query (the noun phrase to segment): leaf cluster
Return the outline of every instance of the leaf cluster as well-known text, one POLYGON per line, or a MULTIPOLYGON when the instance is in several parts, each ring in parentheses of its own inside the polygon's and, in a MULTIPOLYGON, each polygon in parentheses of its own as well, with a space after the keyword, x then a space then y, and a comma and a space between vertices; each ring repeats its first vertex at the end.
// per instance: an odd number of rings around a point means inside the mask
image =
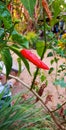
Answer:
POLYGON ((24 48, 22 47, 27 48, 29 47, 29 44, 26 38, 22 35, 18 33, 15 29, 15 24, 17 23, 13 23, 12 20, 11 15, 6 6, 3 2, 0 1, 0 61, 3 61, 5 65, 6 69, 6 75, 8 76, 11 70, 12 66, 12 58, 10 50, 11 49, 13 51, 23 60, 26 67, 29 72, 29 64, 26 59, 25 59, 19 54, 17 49, 15 49, 16 48, 24 48), (11 46, 10 42, 14 42, 13 43, 11 46), (13 48, 13 44, 14 46, 14 49, 12 49, 10 48, 13 48))

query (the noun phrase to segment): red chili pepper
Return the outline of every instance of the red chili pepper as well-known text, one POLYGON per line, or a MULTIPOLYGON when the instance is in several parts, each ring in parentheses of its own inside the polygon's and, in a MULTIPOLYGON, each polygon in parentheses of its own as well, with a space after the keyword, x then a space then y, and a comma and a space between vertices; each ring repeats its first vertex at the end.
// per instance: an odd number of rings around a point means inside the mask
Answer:
POLYGON ((34 54, 29 50, 25 49, 22 49, 20 52, 23 57, 27 59, 39 68, 40 68, 44 69, 49 70, 49 67, 45 64, 34 54))

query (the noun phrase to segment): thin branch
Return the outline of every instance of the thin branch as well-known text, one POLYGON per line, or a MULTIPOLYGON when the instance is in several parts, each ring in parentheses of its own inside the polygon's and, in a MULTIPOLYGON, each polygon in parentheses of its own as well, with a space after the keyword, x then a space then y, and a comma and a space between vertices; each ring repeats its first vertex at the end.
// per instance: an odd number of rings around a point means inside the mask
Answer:
MULTIPOLYGON (((43 8, 43 12, 44 24, 44 36, 45 46, 44 46, 41 58, 42 61, 46 48, 46 22, 44 10, 43 8)), ((39 68, 37 68, 32 82, 30 89, 32 89, 36 78, 39 70, 39 68)))
POLYGON ((23 85, 28 89, 30 90, 29 86, 24 82, 17 77, 13 76, 14 75, 9 74, 9 77, 14 79, 21 83, 23 85))
POLYGON ((66 104, 66 102, 63 103, 63 104, 56 109, 50 112, 52 112, 53 113, 59 110, 60 109, 62 109, 60 108, 66 104))
POLYGON ((40 68, 37 68, 33 79, 30 89, 32 90, 34 83, 38 73, 39 69, 40 68))
POLYGON ((44 110, 46 108, 48 112, 51 116, 53 120, 57 126, 59 128, 61 129, 59 130, 65 130, 60 124, 57 120, 55 116, 54 115, 46 105, 43 100, 33 89, 31 90, 28 85, 21 80, 17 77, 10 75, 8 76, 12 78, 13 78, 18 81, 28 89, 37 97, 38 97, 44 107, 44 110))

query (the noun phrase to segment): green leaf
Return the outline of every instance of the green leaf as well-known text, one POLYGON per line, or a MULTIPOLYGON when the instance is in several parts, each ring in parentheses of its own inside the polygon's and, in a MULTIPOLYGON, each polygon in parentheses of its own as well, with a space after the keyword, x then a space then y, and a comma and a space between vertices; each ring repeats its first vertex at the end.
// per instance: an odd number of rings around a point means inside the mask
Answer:
POLYGON ((52 7, 53 5, 54 12, 53 16, 54 14, 54 17, 60 16, 59 15, 61 11, 60 8, 60 2, 61 1, 57 0, 55 2, 54 0, 52 7))
POLYGON ((4 40, 0 39, 0 52, 4 46, 5 48, 5 46, 7 42, 8 41, 4 40))
POLYGON ((4 33, 4 29, 2 28, 0 28, 0 40, 3 39, 3 38, 5 34, 4 33))
POLYGON ((57 104, 57 107, 58 109, 61 108, 62 105, 61 104, 57 104))
POLYGON ((33 17, 34 13, 34 9, 36 2, 36 0, 28 0, 24 1, 26 0, 21 0, 22 3, 28 11, 31 17, 33 17))
POLYGON ((51 30, 51 26, 49 26, 46 22, 46 29, 50 31, 51 30))
POLYGON ((50 21, 51 26, 53 27, 58 21, 55 17, 50 21))
POLYGON ((54 61, 57 63, 59 59, 60 58, 56 58, 55 56, 54 61))
POLYGON ((47 56, 48 57, 52 57, 53 55, 52 51, 51 53, 50 51, 47 56))
POLYGON ((42 81, 46 80, 46 76, 45 75, 41 75, 40 80, 41 78, 41 82, 44 82, 42 81))
POLYGON ((20 34, 15 30, 14 30, 11 35, 12 36, 12 40, 23 47, 28 48, 29 48, 29 44, 26 38, 20 34))
POLYGON ((42 56, 45 45, 44 41, 38 41, 36 44, 36 46, 37 52, 40 57, 42 56))
MULTIPOLYGON (((5 8, 5 7, 4 3, 0 1, 0 14, 2 14, 2 13, 5 8)), ((0 15, 0 17, 1 17, 1 16, 0 15)))
POLYGON ((5 5, 1 2, 0 3, 0 19, 3 23, 5 28, 8 29, 12 27, 13 26, 11 17, 10 13, 7 9, 5 5))
POLYGON ((30 73, 28 74, 32 74, 30 72, 30 67, 28 62, 20 53, 17 47, 16 49, 14 46, 9 46, 9 48, 13 51, 21 58, 24 63, 26 67, 28 72, 30 73))
POLYGON ((2 13, 2 18, 5 28, 7 29, 11 28, 13 24, 12 23, 11 17, 9 12, 10 11, 6 10, 2 13))
POLYGON ((62 64, 58 67, 61 68, 61 72, 62 71, 66 69, 66 66, 63 64, 62 64))
POLYGON ((66 76, 66 73, 63 75, 66 76))
POLYGON ((51 67, 48 73, 50 74, 55 70, 53 69, 55 68, 51 67))
POLYGON ((18 72, 18 77, 20 75, 22 66, 21 65, 21 58, 17 58, 18 66, 19 67, 18 72))
POLYGON ((66 116, 66 108, 64 111, 64 115, 66 116))
POLYGON ((48 35, 48 37, 52 39, 54 36, 53 32, 50 32, 48 35))
POLYGON ((12 58, 10 52, 7 48, 4 47, 1 52, 2 60, 4 62, 6 69, 6 76, 8 76, 11 70, 12 66, 12 58))
POLYGON ((65 83, 64 78, 60 79, 56 79, 54 83, 54 85, 58 85, 63 88, 66 88, 66 81, 65 83))
POLYGON ((50 61, 51 65, 54 63, 54 59, 53 59, 50 61))

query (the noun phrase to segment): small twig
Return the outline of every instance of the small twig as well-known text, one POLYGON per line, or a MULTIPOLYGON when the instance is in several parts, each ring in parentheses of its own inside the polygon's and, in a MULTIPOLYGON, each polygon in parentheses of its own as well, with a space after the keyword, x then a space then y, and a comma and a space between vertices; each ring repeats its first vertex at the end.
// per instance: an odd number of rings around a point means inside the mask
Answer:
POLYGON ((66 104, 66 102, 63 103, 63 104, 56 109, 50 112, 52 112, 53 113, 59 110, 60 109, 62 109, 60 108, 66 104))
POLYGON ((60 123, 62 124, 66 124, 66 121, 62 122, 60 123))
POLYGON ((14 79, 21 83, 23 85, 28 89, 30 90, 29 86, 24 82, 17 77, 10 74, 9 73, 9 77, 14 79))

